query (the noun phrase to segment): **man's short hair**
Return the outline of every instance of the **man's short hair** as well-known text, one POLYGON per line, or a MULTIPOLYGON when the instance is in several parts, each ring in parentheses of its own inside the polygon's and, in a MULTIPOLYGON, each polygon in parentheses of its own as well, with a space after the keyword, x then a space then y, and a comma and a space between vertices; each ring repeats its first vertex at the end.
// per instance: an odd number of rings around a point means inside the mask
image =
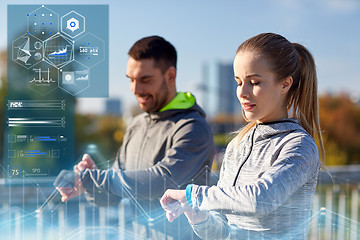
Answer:
POLYGON ((176 67, 177 61, 177 53, 175 47, 171 43, 167 41, 163 38, 159 36, 148 36, 150 37, 145 37, 137 41, 129 50, 128 55, 132 58, 138 61, 142 59, 154 59, 154 67, 160 68, 163 73, 170 67, 176 67))

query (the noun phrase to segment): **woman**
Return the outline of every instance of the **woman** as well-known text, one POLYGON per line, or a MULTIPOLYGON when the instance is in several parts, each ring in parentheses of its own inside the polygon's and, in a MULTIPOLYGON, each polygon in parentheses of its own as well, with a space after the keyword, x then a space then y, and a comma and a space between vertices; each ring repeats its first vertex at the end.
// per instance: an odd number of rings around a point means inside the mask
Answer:
POLYGON ((171 221, 184 212, 197 235, 203 239, 306 239, 311 213, 311 206, 320 166, 319 153, 314 138, 318 139, 322 160, 324 155, 323 141, 321 137, 318 113, 317 80, 314 60, 308 50, 300 44, 290 42, 282 36, 271 33, 263 33, 247 40, 238 48, 234 61, 234 70, 235 80, 238 84, 237 96, 242 106, 245 119, 249 122, 228 145, 220 172, 220 176, 217 186, 208 186, 188 185, 186 190, 167 190, 160 201, 167 213, 167 217, 171 221))

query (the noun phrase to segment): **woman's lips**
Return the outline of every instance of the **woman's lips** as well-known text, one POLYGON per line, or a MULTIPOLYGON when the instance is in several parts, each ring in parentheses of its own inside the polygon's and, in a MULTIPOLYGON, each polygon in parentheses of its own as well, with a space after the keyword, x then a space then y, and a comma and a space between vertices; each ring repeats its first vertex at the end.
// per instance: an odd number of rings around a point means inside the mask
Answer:
POLYGON ((245 111, 249 111, 253 109, 256 105, 257 104, 246 103, 242 103, 242 106, 245 111))

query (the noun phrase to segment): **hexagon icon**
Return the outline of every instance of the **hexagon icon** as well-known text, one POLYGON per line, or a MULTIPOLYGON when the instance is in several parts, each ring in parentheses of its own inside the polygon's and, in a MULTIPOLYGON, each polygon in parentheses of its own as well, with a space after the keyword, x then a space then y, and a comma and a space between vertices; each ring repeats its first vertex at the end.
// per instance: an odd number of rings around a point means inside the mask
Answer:
POLYGON ((73 18, 72 18, 68 20, 67 23, 67 29, 71 30, 73 32, 78 29, 79 29, 79 21, 77 19, 73 18))
POLYGON ((43 6, 39 8, 32 12, 27 14, 27 32, 28 34, 32 34, 42 40, 44 40, 56 34, 59 30, 59 15, 42 5, 43 6))
POLYGON ((58 69, 52 66, 52 65, 45 61, 41 61, 28 70, 28 87, 43 96, 46 95, 54 90, 58 87, 58 69))
POLYGON ((74 42, 68 38, 58 33, 52 37, 44 41, 44 59, 58 68, 74 60, 74 42))
POLYGON ((62 89, 71 94, 74 96, 86 89, 90 86, 90 72, 89 68, 76 61, 73 61, 60 69, 58 86, 62 89))
POLYGON ((89 33, 76 40, 75 45, 75 59, 81 63, 89 67, 92 67, 101 62, 105 59, 105 44, 103 40, 94 35, 90 33, 89 33))
POLYGON ((61 32, 72 38, 74 38, 85 32, 85 17, 74 11, 72 11, 61 17, 61 32))
POLYGON ((41 40, 30 34, 25 34, 12 42, 12 60, 24 67, 29 68, 36 64, 43 59, 43 43, 41 40))

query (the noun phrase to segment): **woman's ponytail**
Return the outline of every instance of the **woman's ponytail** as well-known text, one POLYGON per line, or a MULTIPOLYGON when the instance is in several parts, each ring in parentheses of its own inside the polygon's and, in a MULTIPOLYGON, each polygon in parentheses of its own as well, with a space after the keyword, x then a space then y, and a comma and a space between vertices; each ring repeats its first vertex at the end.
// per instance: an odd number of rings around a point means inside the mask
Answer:
POLYGON ((288 108, 292 108, 293 116, 300 120, 301 123, 304 128, 314 139, 317 138, 320 149, 320 157, 323 163, 324 163, 325 154, 323 142, 320 125, 319 114, 319 107, 317 89, 317 78, 315 62, 310 52, 302 45, 297 43, 293 43, 294 48, 298 54, 300 62, 299 76, 298 87, 294 89, 293 93, 290 97, 288 108))

